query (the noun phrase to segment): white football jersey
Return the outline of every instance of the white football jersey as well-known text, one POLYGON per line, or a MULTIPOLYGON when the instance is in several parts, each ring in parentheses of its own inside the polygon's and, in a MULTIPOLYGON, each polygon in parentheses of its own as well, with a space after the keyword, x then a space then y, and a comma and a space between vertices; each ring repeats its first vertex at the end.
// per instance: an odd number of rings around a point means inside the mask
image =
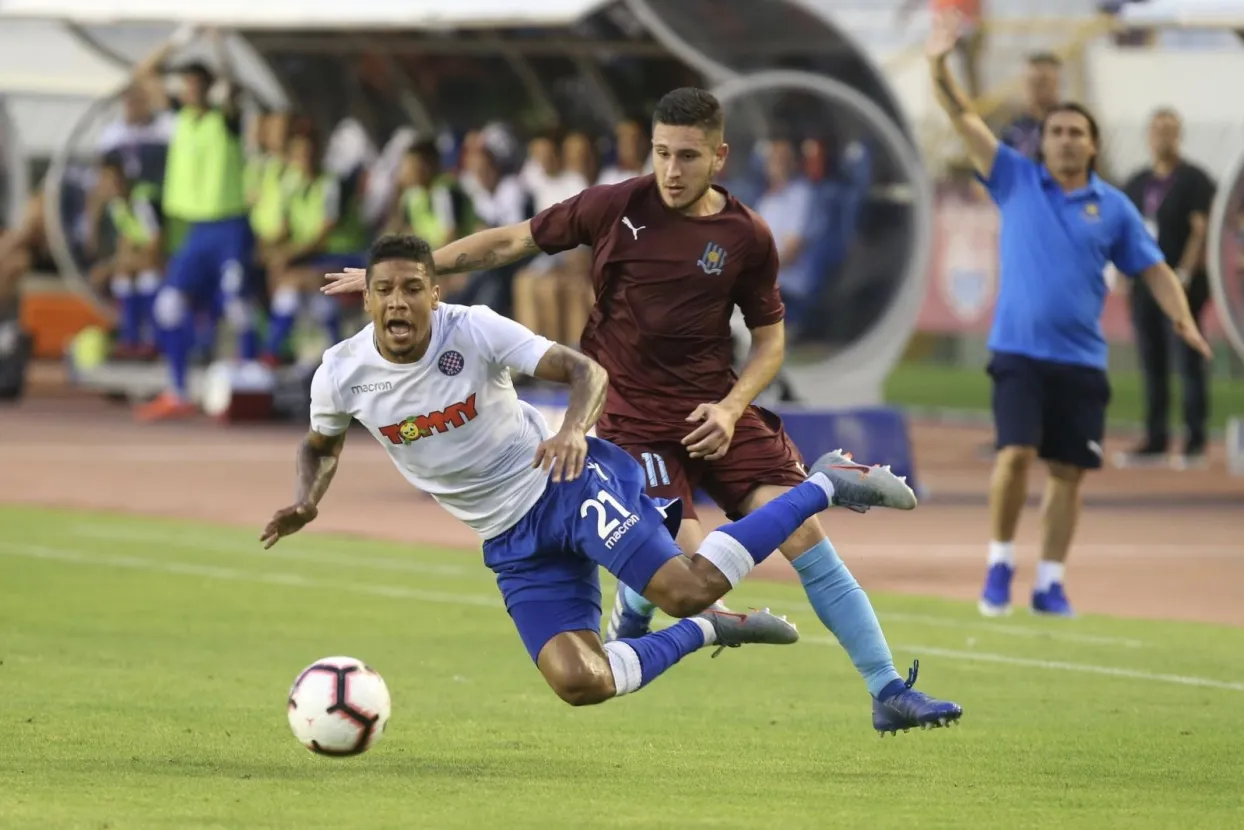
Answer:
POLYGON ((364 425, 388 452, 396 467, 414 487, 432 496, 445 509, 487 539, 500 535, 519 521, 543 495, 549 474, 531 467, 538 444, 551 434, 548 425, 534 408, 518 399, 509 371, 531 374, 553 343, 484 306, 440 305, 433 313, 431 340, 427 353, 417 363, 394 364, 382 357, 375 345, 372 324, 326 351, 311 384, 311 428, 322 435, 339 435, 347 429, 352 417, 364 425))

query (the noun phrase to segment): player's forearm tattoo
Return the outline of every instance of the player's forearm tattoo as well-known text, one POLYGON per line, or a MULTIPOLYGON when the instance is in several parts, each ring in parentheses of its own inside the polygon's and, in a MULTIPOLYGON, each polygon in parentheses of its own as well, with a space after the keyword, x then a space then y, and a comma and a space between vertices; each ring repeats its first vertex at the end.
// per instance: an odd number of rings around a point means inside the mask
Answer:
POLYGON ((607 393, 608 376, 604 369, 594 361, 576 353, 567 348, 561 347, 558 357, 567 363, 566 373, 569 377, 570 397, 564 423, 586 432, 597 422, 603 409, 607 393))
POLYGON ((337 469, 340 444, 340 440, 334 439, 330 445, 318 445, 307 436, 299 445, 297 457, 297 474, 298 478, 295 504, 318 504, 326 492, 337 469))
POLYGON ((514 239, 512 228, 497 228, 479 232, 452 243, 439 250, 436 255, 438 276, 488 270, 509 264, 540 251, 539 247, 530 234, 514 239))
POLYGON ((438 269, 438 273, 459 273, 490 269, 496 266, 499 258, 496 251, 489 250, 480 255, 473 256, 469 251, 459 254, 455 260, 451 270, 443 272, 438 269))

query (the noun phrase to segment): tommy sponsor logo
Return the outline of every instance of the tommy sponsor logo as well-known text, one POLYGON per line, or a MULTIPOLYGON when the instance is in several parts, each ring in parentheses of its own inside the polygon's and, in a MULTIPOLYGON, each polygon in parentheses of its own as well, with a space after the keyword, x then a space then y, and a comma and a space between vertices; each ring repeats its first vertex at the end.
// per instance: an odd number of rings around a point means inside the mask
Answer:
POLYGON ((379 392, 386 392, 392 390, 392 383, 388 381, 382 382, 360 384, 351 386, 350 390, 352 394, 359 394, 379 392))
POLYGON ((398 423, 380 427, 378 431, 394 444, 411 444, 418 440, 447 432, 450 427, 458 428, 477 418, 476 396, 473 392, 465 401, 452 404, 444 409, 423 415, 409 417, 398 423))

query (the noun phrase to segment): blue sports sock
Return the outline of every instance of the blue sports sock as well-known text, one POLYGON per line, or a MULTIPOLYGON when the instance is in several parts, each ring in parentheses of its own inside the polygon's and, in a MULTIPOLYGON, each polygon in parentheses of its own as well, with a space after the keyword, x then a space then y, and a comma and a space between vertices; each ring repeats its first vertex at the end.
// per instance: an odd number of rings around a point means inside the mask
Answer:
POLYGON ((256 359, 259 354, 259 336, 256 330, 252 327, 248 327, 238 333, 239 341, 239 347, 238 358, 244 361, 250 361, 256 359))
POLYGON ((616 695, 622 695, 642 688, 687 655, 705 646, 707 642, 706 631, 693 619, 683 619, 669 627, 638 638, 617 640, 605 645, 615 677, 616 695), (637 657, 638 666, 633 665, 637 657))
POLYGON ((312 299, 312 310, 316 319, 323 327, 330 344, 335 344, 341 341, 341 323, 340 304, 334 297, 322 294, 316 294, 312 299))
POLYGON ((193 321, 187 316, 175 327, 160 329, 161 347, 168 364, 174 392, 183 399, 188 399, 187 388, 187 376, 190 359, 195 343, 195 330, 193 321))
POLYGON ((821 621, 837 638, 866 682, 870 694, 884 700, 905 688, 902 678, 895 669, 891 653, 868 597, 826 538, 793 561, 809 600, 821 621))
POLYGON ((297 290, 287 286, 281 286, 274 291, 271 302, 268 335, 265 351, 268 355, 276 356, 280 354, 293 329, 300 307, 300 298, 297 290))
POLYGON ((121 344, 128 347, 136 347, 140 341, 142 321, 142 299, 136 290, 130 277, 126 276, 119 276, 112 279, 112 291, 119 303, 119 324, 118 339, 121 344))
POLYGON ((139 300, 140 331, 139 340, 142 345, 154 345, 156 338, 156 329, 154 319, 154 303, 156 295, 160 288, 161 280, 159 272, 154 270, 140 273, 136 281, 136 290, 139 300))
POLYGON ((829 492, 825 486, 813 481, 805 481, 739 520, 721 527, 714 531, 726 534, 741 544, 751 556, 755 564, 759 564, 775 550, 808 519, 829 508, 829 492))

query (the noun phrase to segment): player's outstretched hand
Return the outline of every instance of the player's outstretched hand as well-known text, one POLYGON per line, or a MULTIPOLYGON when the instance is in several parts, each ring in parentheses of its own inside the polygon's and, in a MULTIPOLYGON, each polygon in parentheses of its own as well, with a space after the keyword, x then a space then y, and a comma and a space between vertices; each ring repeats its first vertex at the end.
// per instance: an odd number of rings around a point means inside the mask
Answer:
POLYGON ((1174 329, 1177 335, 1196 351, 1209 360, 1213 359, 1212 349, 1202 336, 1194 322, 1174 324, 1174 329))
POLYGON ((587 452, 587 446, 584 434, 576 430, 564 430, 538 444, 532 467, 541 467, 547 472, 551 472, 552 481, 556 482, 576 480, 583 473, 587 452))
POLYGON ((346 268, 339 272, 326 274, 324 277, 328 282, 320 288, 322 292, 329 295, 353 293, 360 293, 365 290, 366 276, 366 270, 358 268, 346 268))
POLYGON ((307 503, 284 508, 276 512, 265 528, 260 537, 265 549, 271 548, 280 538, 293 534, 315 519, 318 514, 318 509, 316 505, 307 503))
POLYGON ((702 458, 711 461, 724 457, 731 443, 735 426, 740 415, 727 407, 717 403, 701 404, 685 419, 689 422, 703 422, 682 440, 682 444, 686 447, 691 458, 702 458))

